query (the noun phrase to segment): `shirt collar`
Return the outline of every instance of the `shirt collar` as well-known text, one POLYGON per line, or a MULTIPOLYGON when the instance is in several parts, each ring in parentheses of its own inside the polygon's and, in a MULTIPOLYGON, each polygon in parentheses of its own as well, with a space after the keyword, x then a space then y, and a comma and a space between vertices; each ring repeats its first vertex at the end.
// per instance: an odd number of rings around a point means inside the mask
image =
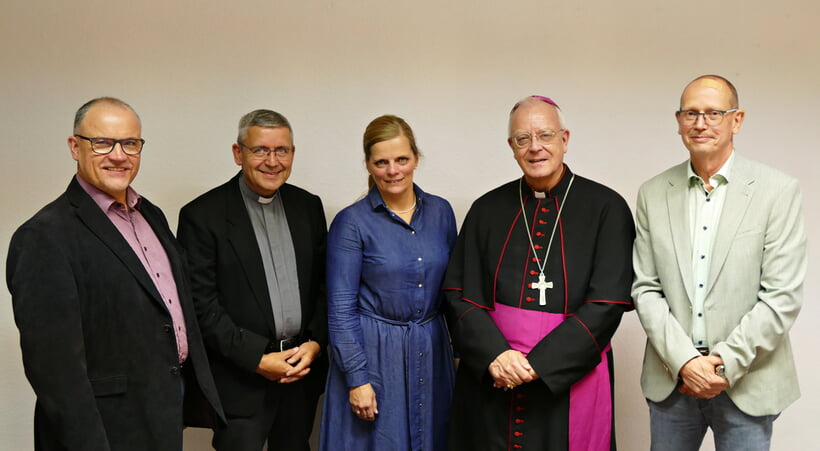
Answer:
MULTIPOLYGON (((388 209, 381 196, 376 185, 371 187, 366 197, 372 209, 376 209, 380 206, 386 210, 388 209)), ((423 190, 414 183, 413 187, 417 202, 416 209, 421 209, 423 202, 423 198, 425 194, 423 190)))
MULTIPOLYGON (((728 183, 730 179, 730 175, 733 164, 735 154, 733 150, 728 159, 715 174, 711 176, 711 180, 715 180, 720 184, 728 183)), ((687 166, 687 173, 690 186, 700 182, 703 180, 693 171, 691 160, 687 166)))
MULTIPOLYGON (((104 212, 106 212, 117 204, 122 205, 121 203, 108 194, 104 192, 85 180, 77 174, 75 177, 79 184, 84 190, 104 212)), ((142 197, 134 189, 129 186, 126 191, 126 202, 129 209, 139 209, 142 197)))

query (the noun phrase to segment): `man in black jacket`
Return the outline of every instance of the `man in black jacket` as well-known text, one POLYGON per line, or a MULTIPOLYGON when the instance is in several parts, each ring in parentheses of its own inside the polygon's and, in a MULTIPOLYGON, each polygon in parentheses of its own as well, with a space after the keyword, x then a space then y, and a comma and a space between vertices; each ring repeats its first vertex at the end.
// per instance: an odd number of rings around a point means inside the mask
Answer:
POLYGON ((243 169, 226 183, 207 192, 184 207, 180 213, 178 238, 187 251, 192 268, 194 301, 220 396, 224 403, 227 425, 215 429, 213 444, 217 450, 259 451, 267 439, 269 450, 307 450, 318 398, 323 390, 328 360, 323 352, 327 340, 326 305, 324 294, 324 263, 326 222, 320 198, 286 182, 291 171, 295 151, 291 126, 283 116, 270 110, 257 110, 241 117, 237 142, 232 147, 234 160, 243 169))
POLYGON ((115 98, 98 98, 79 108, 68 144, 78 170, 64 193, 16 230, 11 242, 7 262, 7 278, 20 337, 25 372, 37 396, 34 419, 35 450, 182 450, 183 407, 194 406, 213 421, 215 411, 221 417, 221 408, 196 320, 184 259, 161 211, 129 186, 138 173, 143 143, 140 119, 130 106, 115 98))

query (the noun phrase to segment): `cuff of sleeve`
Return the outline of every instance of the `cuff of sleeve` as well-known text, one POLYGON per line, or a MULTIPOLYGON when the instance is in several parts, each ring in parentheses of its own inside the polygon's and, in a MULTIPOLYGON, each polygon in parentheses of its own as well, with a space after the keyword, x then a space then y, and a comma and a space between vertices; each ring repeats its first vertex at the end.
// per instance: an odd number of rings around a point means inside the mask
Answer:
POLYGON ((258 368, 262 357, 269 342, 267 338, 249 331, 245 329, 241 329, 239 333, 247 335, 241 340, 245 343, 241 352, 239 352, 235 361, 240 367, 249 372, 255 373, 258 368))
POLYGON ((345 375, 347 386, 351 388, 359 386, 366 384, 370 382, 368 374, 366 370, 357 370, 357 371, 349 373, 345 375))

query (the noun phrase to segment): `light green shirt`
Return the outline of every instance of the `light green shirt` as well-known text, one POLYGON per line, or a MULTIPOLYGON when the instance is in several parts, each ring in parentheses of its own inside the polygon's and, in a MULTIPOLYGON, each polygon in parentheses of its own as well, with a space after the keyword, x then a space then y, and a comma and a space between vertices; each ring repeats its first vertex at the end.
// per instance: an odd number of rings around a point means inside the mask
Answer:
POLYGON ((704 300, 710 284, 708 277, 712 259, 712 251, 719 221, 723 207, 732 164, 734 159, 734 150, 729 158, 719 170, 710 178, 709 183, 712 187, 712 191, 706 192, 704 180, 696 174, 692 168, 691 163, 687 166, 689 179, 689 206, 690 228, 692 248, 692 268, 694 295, 692 310, 692 340, 695 347, 709 347, 706 325, 706 318, 709 312, 704 305, 704 300))

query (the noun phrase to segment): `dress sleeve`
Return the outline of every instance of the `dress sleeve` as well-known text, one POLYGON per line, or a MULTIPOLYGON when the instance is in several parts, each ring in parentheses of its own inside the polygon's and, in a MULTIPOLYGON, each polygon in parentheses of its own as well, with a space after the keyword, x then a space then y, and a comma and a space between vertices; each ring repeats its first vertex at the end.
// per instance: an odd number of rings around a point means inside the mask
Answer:
POLYGON ((327 277, 328 330, 331 350, 335 362, 345 375, 347 385, 351 388, 370 383, 363 343, 363 337, 358 310, 358 299, 363 259, 363 243, 357 226, 351 221, 349 212, 342 211, 332 223, 327 240, 327 277))

